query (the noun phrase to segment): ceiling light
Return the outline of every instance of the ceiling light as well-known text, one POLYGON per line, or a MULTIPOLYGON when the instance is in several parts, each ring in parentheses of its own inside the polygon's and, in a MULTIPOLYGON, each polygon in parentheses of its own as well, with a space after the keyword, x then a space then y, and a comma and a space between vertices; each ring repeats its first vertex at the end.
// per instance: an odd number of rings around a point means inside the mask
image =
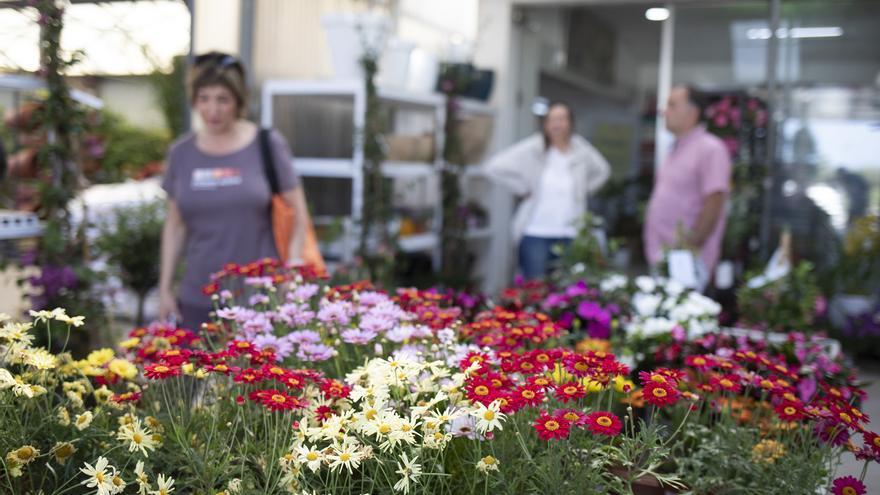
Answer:
MULTIPOLYGON (((829 26, 825 27, 811 27, 779 28, 776 32, 777 38, 783 39, 789 37, 798 39, 809 38, 820 38, 839 37, 843 35, 843 28, 836 26, 829 26)), ((746 35, 749 40, 768 40, 771 36, 771 30, 768 28, 752 28, 747 30, 746 35)))
POLYGON ((663 21, 669 18, 670 14, 668 8, 648 8, 645 12, 645 16, 647 20, 654 21, 663 21))

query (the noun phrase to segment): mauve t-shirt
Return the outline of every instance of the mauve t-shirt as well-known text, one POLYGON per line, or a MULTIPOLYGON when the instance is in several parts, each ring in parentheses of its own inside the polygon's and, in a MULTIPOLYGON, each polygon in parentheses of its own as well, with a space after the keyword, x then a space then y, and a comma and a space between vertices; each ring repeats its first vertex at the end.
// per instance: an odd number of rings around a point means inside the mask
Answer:
MULTIPOLYGON (((171 146, 168 155, 166 172, 162 184, 170 199, 176 202, 186 228, 184 255, 185 268, 180 288, 179 298, 182 303, 203 306, 209 306, 211 300, 200 291, 210 280, 211 274, 221 270, 226 263, 246 263, 265 257, 277 257, 271 226, 270 206, 271 198, 270 186, 264 172, 258 136, 249 144, 240 150, 224 155, 210 155, 197 148, 194 133, 181 138, 171 146)), ((270 145, 281 192, 293 189, 298 183, 289 148, 283 137, 275 131, 270 131, 270 145)))

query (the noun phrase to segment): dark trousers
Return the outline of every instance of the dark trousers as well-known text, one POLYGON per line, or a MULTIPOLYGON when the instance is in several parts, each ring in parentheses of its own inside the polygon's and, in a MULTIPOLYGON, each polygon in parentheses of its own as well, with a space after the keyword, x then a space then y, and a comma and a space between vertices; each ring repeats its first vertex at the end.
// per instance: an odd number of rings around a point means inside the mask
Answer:
POLYGON ((559 244, 566 248, 571 242, 571 238, 550 238, 529 236, 527 235, 522 237, 519 245, 518 254, 520 271, 524 278, 529 279, 534 279, 546 276, 549 272, 551 265, 559 256, 553 252, 553 246, 559 244))

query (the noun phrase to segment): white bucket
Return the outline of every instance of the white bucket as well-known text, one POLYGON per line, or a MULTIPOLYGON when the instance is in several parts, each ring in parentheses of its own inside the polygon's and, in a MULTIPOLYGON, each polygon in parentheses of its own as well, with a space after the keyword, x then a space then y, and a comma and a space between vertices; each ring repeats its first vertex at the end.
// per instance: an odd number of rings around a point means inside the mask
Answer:
POLYGON ((402 89, 406 89, 410 65, 410 59, 412 52, 415 47, 414 43, 392 38, 388 43, 380 61, 378 78, 380 86, 389 88, 402 89))
POLYGON ((409 60, 409 67, 406 88, 413 93, 434 93, 439 72, 439 62, 437 57, 433 54, 423 49, 417 48, 412 51, 409 60))
POLYGON ((381 55, 390 31, 391 21, 386 15, 369 12, 367 13, 343 13, 327 14, 322 17, 322 23, 325 29, 330 50, 334 78, 350 79, 363 77, 360 60, 368 47, 381 55))

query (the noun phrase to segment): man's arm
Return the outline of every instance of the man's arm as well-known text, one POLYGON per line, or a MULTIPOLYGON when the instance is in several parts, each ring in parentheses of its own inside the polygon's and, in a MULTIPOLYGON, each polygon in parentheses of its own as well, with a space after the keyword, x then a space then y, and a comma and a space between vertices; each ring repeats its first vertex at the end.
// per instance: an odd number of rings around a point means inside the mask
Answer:
POLYGON ((721 217, 723 211, 727 193, 722 191, 717 191, 706 196, 703 205, 688 241, 691 246, 698 249, 702 247, 714 229, 721 217))

